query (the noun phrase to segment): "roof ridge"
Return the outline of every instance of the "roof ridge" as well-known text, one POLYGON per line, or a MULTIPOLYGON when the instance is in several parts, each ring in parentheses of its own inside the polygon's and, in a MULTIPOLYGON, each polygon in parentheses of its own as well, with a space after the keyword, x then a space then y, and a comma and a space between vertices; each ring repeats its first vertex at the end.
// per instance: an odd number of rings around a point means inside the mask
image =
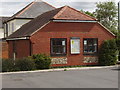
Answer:
MULTIPOLYGON (((32 6, 36 3, 38 2, 38 0, 35 0, 33 1, 27 5, 19 11, 13 15, 8 19, 4 22, 6 22, 12 19, 17 18, 21 18, 19 16, 22 14, 32 6)), ((41 0, 39 2, 41 1, 42 2, 45 4, 46 4, 51 7, 54 8, 56 8, 46 2, 45 2, 41 0)), ((32 18, 31 17, 31 19, 32 19, 32 18)))
POLYGON ((75 11, 77 11, 77 12, 82 14, 86 16, 95 20, 97 20, 97 19, 84 13, 73 8, 69 6, 65 6, 69 8, 70 8, 75 11))
POLYGON ((15 14, 11 17, 16 17, 19 13, 32 4, 34 2, 32 2, 26 6, 19 11, 15 14))
POLYGON ((57 8, 53 6, 46 2, 42 0, 36 0, 32 2, 42 2, 54 8, 57 8))
POLYGON ((25 24, 20 28, 9 36, 6 38, 17 38, 15 37, 19 38, 17 37, 22 37, 31 36, 35 31, 36 33, 36 30, 40 29, 38 28, 45 26, 43 25, 47 25, 47 24, 50 20, 51 19, 57 14, 55 13, 57 13, 62 9, 60 8, 56 8, 58 9, 53 9, 55 10, 48 11, 38 16, 29 22, 25 24), (33 25, 34 21, 35 22, 40 20, 43 20, 41 22, 37 22, 37 24, 33 25), (22 29, 26 28, 27 26, 28 30, 24 30, 22 29), (28 27, 31 27, 32 25, 32 29, 28 27), (49 14, 51 15, 48 15, 49 14))
POLYGON ((19 14, 18 12, 18 16, 17 14, 16 17, 20 16, 22 13, 32 6, 35 2, 31 2, 31 3, 21 10, 19 14))
POLYGON ((55 19, 63 13, 67 7, 68 6, 63 6, 62 8, 61 6, 61 10, 52 18, 55 19))

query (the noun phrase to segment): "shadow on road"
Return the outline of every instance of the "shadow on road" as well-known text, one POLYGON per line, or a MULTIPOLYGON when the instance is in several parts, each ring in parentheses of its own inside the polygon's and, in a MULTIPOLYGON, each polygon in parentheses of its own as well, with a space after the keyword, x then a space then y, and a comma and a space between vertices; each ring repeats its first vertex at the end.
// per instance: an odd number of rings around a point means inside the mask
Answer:
POLYGON ((120 66, 116 67, 111 69, 111 70, 115 70, 120 71, 120 66))

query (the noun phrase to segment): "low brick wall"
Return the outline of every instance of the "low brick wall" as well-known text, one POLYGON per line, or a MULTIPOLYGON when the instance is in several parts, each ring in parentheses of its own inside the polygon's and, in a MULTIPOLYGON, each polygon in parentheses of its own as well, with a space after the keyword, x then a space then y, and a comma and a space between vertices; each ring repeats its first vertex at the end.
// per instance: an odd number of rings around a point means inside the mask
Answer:
POLYGON ((67 64, 67 58, 52 58, 52 61, 51 59, 52 64, 67 64))

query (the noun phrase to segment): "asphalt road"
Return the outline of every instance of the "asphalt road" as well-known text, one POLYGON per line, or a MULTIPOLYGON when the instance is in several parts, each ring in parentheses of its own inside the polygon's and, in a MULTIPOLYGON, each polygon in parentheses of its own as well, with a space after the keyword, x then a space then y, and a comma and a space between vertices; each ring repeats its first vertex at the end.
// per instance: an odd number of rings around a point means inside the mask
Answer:
POLYGON ((118 88, 118 70, 110 68, 106 69, 102 69, 86 70, 81 70, 67 71, 51 72, 44 72, 28 73, 14 74, 10 74, 2 75, 2 87, 5 88, 118 88))

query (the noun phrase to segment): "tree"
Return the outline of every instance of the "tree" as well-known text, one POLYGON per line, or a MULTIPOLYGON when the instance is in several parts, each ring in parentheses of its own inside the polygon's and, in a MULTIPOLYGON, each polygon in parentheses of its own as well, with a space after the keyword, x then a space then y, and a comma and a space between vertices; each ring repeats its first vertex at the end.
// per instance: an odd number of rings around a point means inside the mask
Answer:
POLYGON ((82 12, 92 17, 95 17, 95 12, 93 12, 81 10, 81 12, 82 12))
POLYGON ((97 10, 96 8, 95 13, 95 15, 99 22, 105 26, 107 28, 112 31, 115 30, 117 30, 117 8, 115 4, 116 3, 111 1, 109 2, 102 2, 96 3, 97 10))
POLYGON ((96 17, 95 16, 94 12, 85 11, 84 13, 92 17, 96 17))

